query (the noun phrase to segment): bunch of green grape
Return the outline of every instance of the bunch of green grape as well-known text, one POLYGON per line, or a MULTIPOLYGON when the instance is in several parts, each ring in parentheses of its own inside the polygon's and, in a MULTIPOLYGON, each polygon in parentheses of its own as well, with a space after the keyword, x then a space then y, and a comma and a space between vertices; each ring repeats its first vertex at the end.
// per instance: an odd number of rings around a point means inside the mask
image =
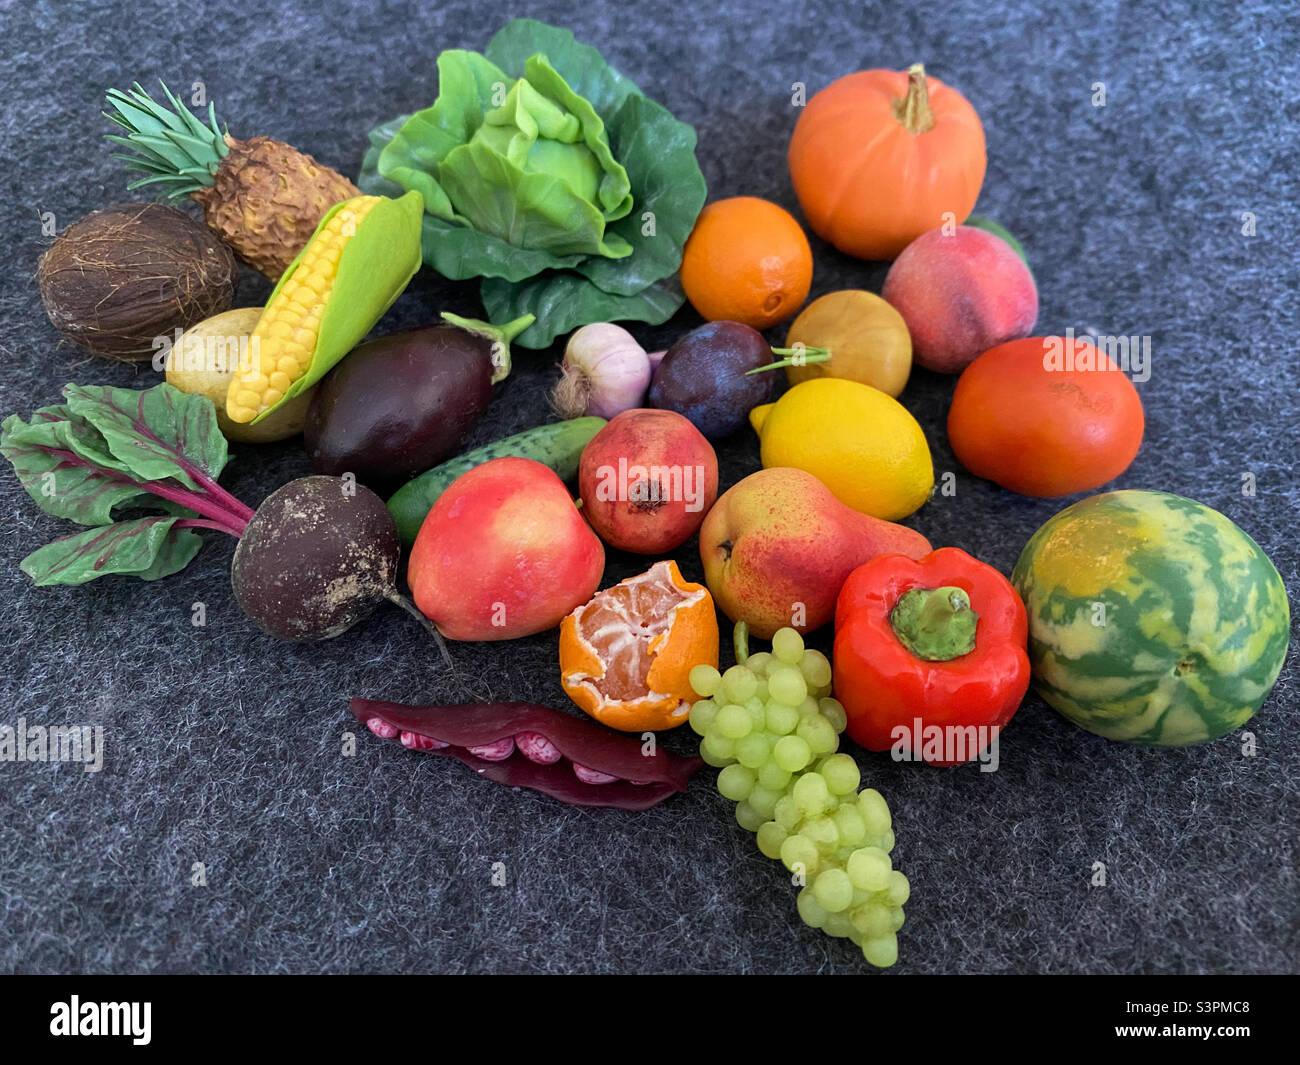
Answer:
POLYGON ((792 628, 781 629, 773 636, 772 651, 747 655, 744 630, 737 626, 737 664, 722 674, 709 665, 697 665, 690 673, 691 686, 703 698, 692 705, 688 722, 701 739, 701 757, 719 770, 717 789, 736 805, 739 825, 756 834, 760 851, 800 876, 799 915, 806 924, 857 943, 870 964, 885 968, 897 961, 897 932, 904 922, 903 905, 909 897, 909 880, 890 863, 894 839, 888 805, 876 789, 858 790, 861 775, 853 758, 836 750, 847 720, 841 703, 829 697, 833 669, 823 653, 805 648, 800 634, 792 628))

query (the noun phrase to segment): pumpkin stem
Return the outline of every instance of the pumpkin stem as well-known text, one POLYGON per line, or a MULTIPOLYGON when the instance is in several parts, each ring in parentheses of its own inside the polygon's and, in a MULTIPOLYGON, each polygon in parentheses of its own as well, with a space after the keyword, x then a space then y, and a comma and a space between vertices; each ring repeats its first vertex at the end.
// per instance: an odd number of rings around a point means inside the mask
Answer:
POLYGON ((923 64, 917 62, 908 68, 908 89, 906 95, 894 101, 894 113, 897 120, 912 134, 924 133, 933 127, 935 123, 933 114, 929 103, 927 81, 923 64))

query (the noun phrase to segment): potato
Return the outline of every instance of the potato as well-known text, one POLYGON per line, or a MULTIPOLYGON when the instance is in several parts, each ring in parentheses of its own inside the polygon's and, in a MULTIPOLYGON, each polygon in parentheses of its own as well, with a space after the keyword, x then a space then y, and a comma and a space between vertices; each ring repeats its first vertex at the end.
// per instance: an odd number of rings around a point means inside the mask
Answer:
POLYGON ((205 319, 184 332, 165 360, 166 381, 185 393, 207 396, 215 403, 220 430, 229 440, 253 443, 280 441, 296 435, 302 431, 314 389, 309 389, 255 424, 242 424, 231 421, 226 415, 226 396, 230 381, 238 369, 241 356, 248 358, 248 340, 262 312, 262 307, 234 309, 205 319))

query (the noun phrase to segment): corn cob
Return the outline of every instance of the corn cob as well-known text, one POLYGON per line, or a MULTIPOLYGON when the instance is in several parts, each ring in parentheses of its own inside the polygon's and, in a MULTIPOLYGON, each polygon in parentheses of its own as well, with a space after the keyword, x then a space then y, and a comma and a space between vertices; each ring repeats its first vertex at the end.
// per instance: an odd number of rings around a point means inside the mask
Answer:
POLYGON ((398 200, 377 196, 358 196, 341 203, 328 212, 298 257, 290 264, 267 303, 251 336, 249 360, 232 379, 226 398, 227 416, 236 424, 257 421, 279 405, 312 385, 362 339, 408 282, 420 265, 422 201, 418 193, 409 193, 398 200))

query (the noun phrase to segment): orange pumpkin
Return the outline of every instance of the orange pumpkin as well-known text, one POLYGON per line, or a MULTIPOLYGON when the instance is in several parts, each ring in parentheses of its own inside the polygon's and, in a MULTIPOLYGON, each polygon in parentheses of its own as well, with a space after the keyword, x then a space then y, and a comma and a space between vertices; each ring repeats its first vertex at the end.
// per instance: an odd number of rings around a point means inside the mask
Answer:
POLYGON ((796 124, 787 155, 792 181, 806 219, 816 233, 848 254, 871 260, 892 259, 918 235, 946 224, 964 223, 978 197, 986 169, 985 137, 980 119, 968 101, 956 90, 927 75, 920 63, 905 72, 868 69, 841 78, 810 98, 796 124))

